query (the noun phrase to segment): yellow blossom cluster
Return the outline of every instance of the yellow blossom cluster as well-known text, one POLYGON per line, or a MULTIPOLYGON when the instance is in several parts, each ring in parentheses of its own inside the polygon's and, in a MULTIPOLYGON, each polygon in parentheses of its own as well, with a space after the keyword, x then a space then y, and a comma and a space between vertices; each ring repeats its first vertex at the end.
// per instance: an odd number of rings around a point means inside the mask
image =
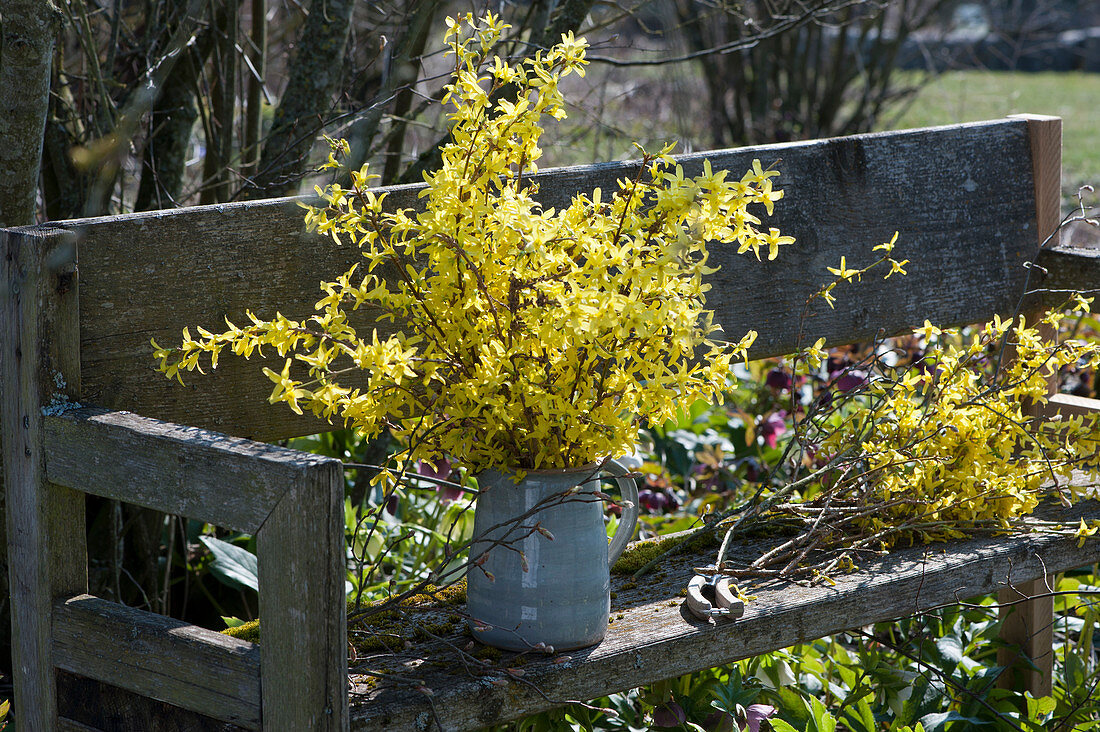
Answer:
POLYGON ((542 118, 566 116, 560 80, 584 72, 586 42, 567 33, 555 47, 515 64, 489 54, 506 27, 491 13, 478 20, 469 15, 447 21, 446 40, 455 63, 451 83, 445 88, 451 129, 439 170, 426 176, 422 210, 387 210, 384 197, 368 189, 372 177, 366 168, 353 173, 350 190, 334 184, 318 192, 326 204, 307 211, 308 228, 359 247, 363 260, 325 284, 314 315, 302 321, 249 315, 251 324, 193 338, 186 329, 180 347, 156 350, 160 369, 170 378, 198 366, 203 353, 215 364, 224 347, 243 357, 273 349, 285 361, 279 369, 263 369, 276 386, 269 400, 349 426, 370 437, 390 428, 409 445, 405 460, 451 457, 475 470, 492 466, 525 469, 565 467, 633 451, 641 419, 661 422, 695 399, 721 400, 732 360, 743 357, 756 335, 753 331, 734 343, 721 341, 705 305, 708 241, 736 245, 739 251, 775 257, 779 247, 794 241, 773 228, 763 232, 749 206, 757 203, 769 214, 782 193, 771 186, 775 173, 757 163, 737 181, 705 164, 702 175, 690 179, 668 155, 672 147, 644 155, 637 177, 618 181, 617 189, 576 196, 562 210, 544 209, 536 200, 537 184, 531 180, 541 154, 542 118), (360 334, 349 324, 348 313, 366 305, 401 328, 394 335, 360 334), (370 373, 366 387, 345 387, 339 378, 351 368, 370 373))
POLYGON ((812 295, 811 299, 821 297, 831 308, 835 308, 836 299, 833 291, 843 282, 856 282, 861 280, 863 275, 882 264, 888 264, 891 268, 882 278, 887 281, 893 274, 908 274, 904 268, 909 263, 909 259, 897 260, 891 257, 899 235, 896 231, 890 240, 874 247, 872 251, 879 251, 883 252, 879 259, 860 269, 848 267, 846 257, 842 255, 839 268, 827 267, 828 271, 835 276, 834 280, 812 295))
MULTIPOLYGON (((1043 337, 1043 330, 1020 317, 1015 322, 998 318, 967 335, 927 323, 916 332, 929 341, 928 351, 916 368, 909 368, 897 379, 872 379, 857 404, 823 443, 824 452, 836 454, 858 444, 862 451, 848 484, 860 504, 876 508, 862 513, 857 523, 865 533, 887 537, 888 546, 900 540, 938 540, 961 537, 971 528, 1007 528, 1014 521, 1032 512, 1044 492, 1060 491, 1065 499, 1074 497, 1072 471, 1100 469, 1100 414, 1046 419, 1037 416, 1039 408, 1048 401, 1048 383, 1062 367, 1076 364, 1094 368, 1100 363, 1100 345, 1072 340, 1056 343, 1043 337)), ((1055 333, 1062 312, 1045 315, 1041 325, 1055 333)), ((1086 312, 1090 302, 1077 296, 1073 306, 1086 312)))

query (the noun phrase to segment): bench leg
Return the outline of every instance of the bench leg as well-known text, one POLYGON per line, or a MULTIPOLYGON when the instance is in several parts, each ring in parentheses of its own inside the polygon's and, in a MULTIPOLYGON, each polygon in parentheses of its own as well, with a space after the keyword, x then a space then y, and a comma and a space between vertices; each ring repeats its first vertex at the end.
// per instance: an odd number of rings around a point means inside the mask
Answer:
MULTIPOLYGON (((1003 621, 1001 637, 1008 645, 1018 647, 1021 653, 1035 666, 1028 669, 1012 648, 1000 649, 997 663, 1006 669, 998 681, 998 686, 1024 688, 1037 697, 1049 695, 1052 690, 1053 651, 1053 598, 1046 582, 1042 579, 1009 587, 999 593, 1000 615, 1003 621)), ((1010 115, 1027 121, 1035 192, 1037 245, 1057 245, 1060 218, 1062 123, 1061 118, 1039 115, 1010 115), (1048 244, 1047 236, 1053 240, 1048 244)), ((1042 311, 1029 303, 1026 307, 1028 324, 1035 325, 1041 319, 1042 311)), ((1055 340, 1058 334, 1046 325, 1040 332, 1045 339, 1055 340)), ((1053 394, 1058 392, 1056 375, 1048 378, 1048 393, 1053 394)), ((1033 415, 1039 412, 1033 405, 1030 410, 1033 415)))
POLYGON ((14 704, 22 730, 52 730, 56 728, 56 700, 52 646, 52 606, 56 596, 81 593, 87 590, 87 572, 84 495, 46 481, 42 419, 42 409, 56 398, 76 399, 79 395, 79 351, 75 241, 62 232, 30 233, 7 231, 0 234, 0 334, 0 417, 4 473, 12 629, 14 704))
POLYGON ((1053 658, 1053 598, 1045 581, 1040 579, 1000 591, 998 598, 1000 605, 999 613, 1003 622, 1000 637, 1009 646, 998 650, 998 665, 1005 668, 997 684, 1003 688, 1021 688, 1031 693, 1033 697, 1049 696, 1052 692, 1053 658), (1027 665, 1028 660, 1035 668, 1027 665))

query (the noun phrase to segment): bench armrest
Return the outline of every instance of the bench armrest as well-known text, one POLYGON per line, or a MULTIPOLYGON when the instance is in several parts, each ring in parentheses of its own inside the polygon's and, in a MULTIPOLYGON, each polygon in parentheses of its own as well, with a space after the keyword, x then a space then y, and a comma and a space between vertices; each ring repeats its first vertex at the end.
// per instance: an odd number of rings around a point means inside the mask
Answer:
MULTIPOLYGON (((197 653, 205 657, 220 651, 200 629, 187 628, 184 643, 174 621, 118 606, 86 596, 66 601, 55 612, 54 661, 57 666, 86 674, 95 672, 98 680, 152 696, 186 707, 203 693, 232 694, 235 687, 243 697, 233 720, 274 729, 344 729, 347 725, 347 690, 343 487, 342 466, 338 460, 121 412, 95 408, 82 408, 43 417, 46 476, 51 483, 257 535, 260 609, 265 637, 259 649, 259 679, 249 684, 249 657, 226 659, 239 661, 240 672, 213 692, 192 680, 171 675, 170 683, 147 689, 151 674, 136 672, 131 663, 81 664, 80 638, 100 637, 131 614, 140 619, 122 642, 129 651, 100 657, 132 660, 152 648, 172 651, 162 662, 173 664, 197 653), (102 619, 105 628, 95 632, 90 620, 102 619), (256 717, 245 714, 254 706, 256 717)), ((228 714, 232 707, 203 705, 196 711, 220 708, 228 714)))

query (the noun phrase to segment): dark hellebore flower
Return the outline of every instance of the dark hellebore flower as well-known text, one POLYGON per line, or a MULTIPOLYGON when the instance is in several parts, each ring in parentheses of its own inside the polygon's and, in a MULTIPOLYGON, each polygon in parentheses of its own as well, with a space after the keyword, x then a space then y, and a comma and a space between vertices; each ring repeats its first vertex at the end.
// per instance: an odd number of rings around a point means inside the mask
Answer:
POLYGON ((676 510, 680 505, 679 499, 671 489, 651 487, 639 490, 638 494, 640 507, 647 513, 667 513, 676 510))
POLYGON ((790 390, 792 386, 792 377, 785 369, 777 367, 769 371, 766 377, 765 382, 766 386, 778 391, 783 391, 790 390))
POLYGON ((679 704, 672 700, 655 708, 653 714, 653 722, 656 727, 676 727, 682 725, 686 720, 686 716, 679 704))
POLYGON ((750 732, 760 732, 761 724, 763 721, 775 715, 777 711, 775 707, 763 704, 752 704, 747 709, 747 724, 741 729, 750 732))
MULTIPOLYGON (((446 458, 437 458, 434 463, 422 460, 416 463, 416 473, 431 481, 448 481, 452 475, 452 463, 446 458)), ((434 487, 440 495, 440 499, 445 503, 455 501, 463 495, 463 491, 456 486, 434 483, 434 487)))
POLYGON ((778 438, 787 431, 786 421, 787 413, 784 409, 769 414, 762 422, 758 430, 764 441, 767 446, 773 448, 777 446, 778 438))
POLYGON ((866 371, 858 369, 849 369, 836 376, 834 383, 835 388, 842 392, 847 393, 864 387, 868 382, 868 376, 866 371))

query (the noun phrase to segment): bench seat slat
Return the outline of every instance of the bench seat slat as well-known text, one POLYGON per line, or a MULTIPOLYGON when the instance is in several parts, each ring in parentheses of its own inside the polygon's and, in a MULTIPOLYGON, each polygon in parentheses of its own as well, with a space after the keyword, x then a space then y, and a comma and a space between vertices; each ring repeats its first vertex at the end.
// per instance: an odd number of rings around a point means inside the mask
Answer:
MULTIPOLYGON (((713 563, 716 550, 673 558, 663 565, 665 578, 644 577, 635 589, 623 590, 628 579, 613 577, 613 623, 604 642, 593 648, 569 653, 570 661, 561 665, 539 659, 523 665, 525 680, 535 684, 545 697, 522 681, 510 679, 500 670, 479 679, 467 674, 451 649, 427 645, 415 651, 434 663, 415 666, 415 652, 377 661, 392 672, 403 660, 409 673, 435 692, 431 701, 446 732, 470 730, 558 707, 561 700, 591 698, 745 658, 875 622, 896 619, 1100 561, 1100 541, 1090 541, 1078 549, 1076 539, 1038 534, 1020 534, 950 543, 939 543, 899 550, 881 559, 859 561, 860 572, 835 577, 837 585, 806 587, 785 583, 752 590, 757 599, 747 604, 743 619, 708 626, 687 614, 679 594, 692 575, 692 567, 713 563), (493 677, 509 680, 503 687, 490 683, 493 677)), ((376 690, 360 684, 352 695, 352 730, 415 729, 430 717, 431 705, 408 685, 390 686, 383 679, 376 690)), ((1100 518, 1100 503, 1089 501, 1055 514, 1068 521, 1100 518)), ((747 558, 760 554, 760 546, 738 548, 747 558)), ((460 647, 466 641, 450 639, 460 647)))
POLYGON ((56 602, 53 638, 53 656, 56 667, 88 678, 107 681, 112 685, 251 729, 260 729, 260 668, 259 647, 254 644, 159 615, 127 607, 88 595, 80 595, 56 602))

